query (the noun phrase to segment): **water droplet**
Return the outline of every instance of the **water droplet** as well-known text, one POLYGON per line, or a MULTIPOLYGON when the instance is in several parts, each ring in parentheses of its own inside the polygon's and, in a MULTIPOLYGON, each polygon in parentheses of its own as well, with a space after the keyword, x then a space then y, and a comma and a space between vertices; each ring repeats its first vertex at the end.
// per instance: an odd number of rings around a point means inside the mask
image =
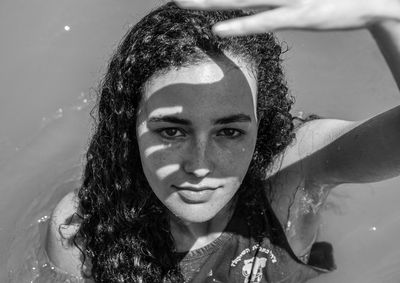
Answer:
POLYGON ((292 224, 290 220, 289 220, 286 225, 286 231, 289 231, 291 227, 291 223, 292 224))
POLYGON ((374 226, 370 228, 369 231, 377 231, 377 228, 374 226))
POLYGON ((64 28, 65 31, 70 31, 70 26, 66 25, 64 28))

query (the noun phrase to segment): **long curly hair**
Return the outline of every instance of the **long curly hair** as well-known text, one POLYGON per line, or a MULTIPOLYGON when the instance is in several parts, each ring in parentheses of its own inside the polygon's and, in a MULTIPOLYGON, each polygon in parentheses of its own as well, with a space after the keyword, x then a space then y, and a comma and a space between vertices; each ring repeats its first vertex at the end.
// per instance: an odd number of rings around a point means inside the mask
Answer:
MULTIPOLYGON (((257 116, 260 122, 255 150, 249 169, 236 195, 238 201, 236 205, 250 221, 257 222, 254 216, 263 212, 267 198, 261 197, 265 195, 266 187, 262 185, 269 165, 275 156, 281 152, 293 139, 293 125, 290 111, 293 101, 288 92, 281 65, 282 48, 271 33, 241 37, 219 38, 212 33, 211 28, 216 22, 252 14, 247 11, 205 11, 183 10, 171 2, 152 11, 128 31, 111 59, 107 72, 100 86, 95 130, 87 152, 83 181, 78 193, 79 205, 80 227, 73 241, 82 251, 82 266, 89 265, 91 270, 83 272, 85 277, 90 277, 96 282, 182 282, 183 278, 169 226, 167 210, 152 191, 146 179, 141 165, 136 133, 136 115, 145 84, 155 73, 204 62, 206 53, 220 54, 229 53, 251 64, 257 75, 258 85, 257 116)), ((255 237, 263 236, 259 225, 252 223, 255 237)))

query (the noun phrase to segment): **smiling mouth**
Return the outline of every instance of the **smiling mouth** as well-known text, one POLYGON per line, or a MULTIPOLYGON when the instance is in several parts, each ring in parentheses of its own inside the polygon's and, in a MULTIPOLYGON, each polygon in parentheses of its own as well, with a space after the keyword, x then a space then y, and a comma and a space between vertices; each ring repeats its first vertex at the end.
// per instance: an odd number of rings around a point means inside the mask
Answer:
POLYGON ((186 186, 180 187, 172 185, 172 187, 173 187, 178 190, 186 190, 190 191, 197 192, 208 190, 215 190, 219 187, 198 187, 186 186))
POLYGON ((180 197, 185 203, 194 204, 198 204, 207 202, 211 199, 213 194, 215 190, 219 188, 220 187, 193 187, 191 186, 179 187, 172 185, 172 186, 176 191, 180 197))

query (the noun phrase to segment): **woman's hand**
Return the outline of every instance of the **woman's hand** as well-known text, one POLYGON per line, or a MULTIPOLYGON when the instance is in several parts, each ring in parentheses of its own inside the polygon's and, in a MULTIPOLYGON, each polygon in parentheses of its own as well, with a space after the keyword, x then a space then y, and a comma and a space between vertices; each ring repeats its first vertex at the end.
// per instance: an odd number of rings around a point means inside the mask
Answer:
POLYGON ((249 8, 261 8, 260 12, 252 16, 235 19, 219 23, 214 26, 214 32, 219 35, 223 36, 242 35, 267 32, 275 30, 288 29, 329 30, 343 30, 360 28, 368 26, 373 23, 385 20, 391 20, 400 21, 400 0, 174 0, 177 4, 184 8, 205 9, 226 9, 249 8))

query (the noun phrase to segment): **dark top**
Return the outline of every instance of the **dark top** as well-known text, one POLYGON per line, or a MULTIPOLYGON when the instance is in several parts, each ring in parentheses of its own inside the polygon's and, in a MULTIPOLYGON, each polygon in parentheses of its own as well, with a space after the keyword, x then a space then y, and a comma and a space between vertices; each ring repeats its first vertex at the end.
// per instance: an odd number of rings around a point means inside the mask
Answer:
POLYGON ((251 234, 249 224, 236 210, 225 230, 215 241, 199 249, 179 254, 181 258, 181 269, 186 282, 197 283, 217 282, 232 283, 238 282, 243 283, 260 282, 267 283, 298 283, 305 282, 321 273, 328 272, 335 269, 331 244, 323 242, 316 243, 312 246, 310 254, 300 260, 291 249, 281 226, 271 208, 266 210, 268 224, 274 231, 270 237, 264 237, 261 241, 257 241, 251 234))

